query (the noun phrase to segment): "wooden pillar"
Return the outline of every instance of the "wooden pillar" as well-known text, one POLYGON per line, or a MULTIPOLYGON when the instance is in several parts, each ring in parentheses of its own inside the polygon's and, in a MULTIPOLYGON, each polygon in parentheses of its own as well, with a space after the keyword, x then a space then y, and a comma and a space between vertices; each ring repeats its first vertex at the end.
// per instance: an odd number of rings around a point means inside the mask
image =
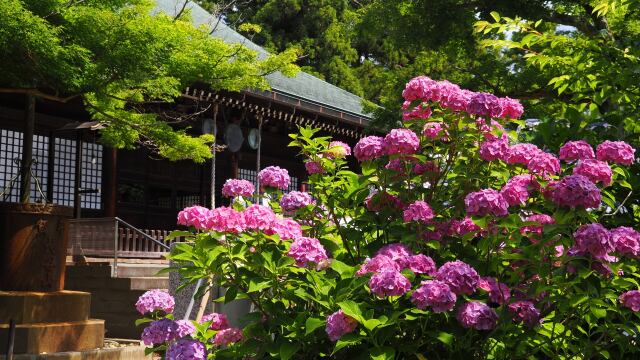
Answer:
POLYGON ((105 207, 104 212, 104 217, 116 217, 117 215, 116 207, 117 203, 117 149, 113 148, 105 148, 104 152, 105 154, 105 169, 104 200, 105 207))
POLYGON ((35 127, 35 98, 32 94, 27 94, 25 104, 25 112, 22 155, 21 160, 21 176, 20 199, 20 203, 28 203, 30 199, 31 177, 31 168, 33 157, 33 139, 35 127))
POLYGON ((75 166, 74 196, 74 218, 79 219, 81 216, 81 208, 82 194, 81 190, 82 184, 83 162, 82 164, 83 157, 82 134, 82 130, 77 130, 76 143, 75 166))

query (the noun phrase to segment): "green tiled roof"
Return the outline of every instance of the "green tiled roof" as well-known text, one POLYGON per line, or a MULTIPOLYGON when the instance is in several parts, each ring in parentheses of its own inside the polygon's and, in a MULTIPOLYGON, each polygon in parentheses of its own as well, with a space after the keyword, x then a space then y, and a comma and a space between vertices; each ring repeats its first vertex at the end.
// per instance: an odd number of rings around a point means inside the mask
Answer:
MULTIPOLYGON (((316 77, 301 71, 294 78, 288 78, 277 72, 266 76, 273 92, 293 97, 342 112, 369 119, 369 115, 364 113, 362 105, 362 98, 316 77)), ((257 52, 262 57, 268 56, 268 52, 264 49, 241 35, 216 18, 194 2, 189 0, 187 7, 191 12, 192 20, 196 26, 204 25, 217 26, 211 36, 218 37, 229 43, 241 43, 257 52)), ((171 15, 177 14, 182 8, 186 0, 156 0, 157 6, 157 11, 161 11, 171 15)))

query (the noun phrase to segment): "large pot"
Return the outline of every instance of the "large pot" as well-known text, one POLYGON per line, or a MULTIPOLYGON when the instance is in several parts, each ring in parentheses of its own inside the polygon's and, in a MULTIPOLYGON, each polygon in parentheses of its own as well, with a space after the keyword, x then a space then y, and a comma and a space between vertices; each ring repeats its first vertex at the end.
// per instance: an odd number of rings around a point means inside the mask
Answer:
POLYGON ((67 220, 73 216, 73 208, 49 204, 28 204, 4 203, 0 206, 0 291, 37 291, 46 292, 63 290, 66 260, 67 244, 67 220))

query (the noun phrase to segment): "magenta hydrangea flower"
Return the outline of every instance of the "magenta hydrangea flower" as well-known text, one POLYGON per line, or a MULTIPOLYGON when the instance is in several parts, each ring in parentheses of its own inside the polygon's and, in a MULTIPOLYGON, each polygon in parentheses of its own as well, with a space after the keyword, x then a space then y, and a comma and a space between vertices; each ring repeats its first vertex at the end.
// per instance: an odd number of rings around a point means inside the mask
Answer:
POLYGON ((624 293, 619 296, 619 300, 622 305, 623 306, 628 308, 635 312, 640 311, 640 291, 636 290, 632 290, 624 293))
POLYGON ((468 105, 471 99, 477 93, 464 89, 457 88, 459 89, 457 91, 454 89, 441 97, 440 103, 443 108, 446 108, 456 112, 466 111, 468 105))
POLYGON ((162 344, 179 338, 178 334, 179 330, 178 322, 164 318, 152 322, 144 329, 141 335, 141 339, 145 345, 149 346, 162 344))
POLYGON ((433 94, 436 89, 437 83, 433 80, 426 76, 420 76, 412 79, 407 83, 403 92, 402 91, 402 95, 405 100, 410 102, 415 100, 419 100, 426 101, 430 100, 434 97, 433 94))
POLYGON ((309 175, 326 173, 324 169, 319 161, 306 161, 304 164, 306 170, 309 175))
POLYGON ((487 292, 489 296, 489 302, 497 304, 503 304, 508 303, 511 297, 510 289, 506 284, 498 282, 496 278, 490 277, 481 277, 478 283, 478 288, 479 288, 487 292))
POLYGON ((546 178, 550 175, 554 175, 560 172, 560 163, 559 159, 552 154, 541 151, 536 153, 534 157, 531 159, 527 165, 528 170, 532 173, 539 175, 546 178))
POLYGON ((233 198, 237 196, 248 197, 252 197, 255 190, 254 185, 250 182, 246 180, 238 179, 228 179, 225 183, 222 188, 222 195, 226 197, 233 198))
POLYGON ((399 158, 394 158, 396 159, 392 159, 385 165, 385 169, 392 170, 401 174, 405 174, 405 164, 403 160, 399 158))
POLYGON ((276 216, 272 209, 266 206, 257 204, 253 204, 246 208, 243 212, 246 223, 246 227, 249 229, 266 231, 264 230, 270 230, 276 220, 276 216))
POLYGON ((508 204, 504 197, 498 191, 491 189, 485 189, 477 192, 469 193, 464 199, 467 214, 471 216, 483 216, 490 215, 502 217, 508 215, 508 204))
POLYGON ((573 172, 574 175, 581 175, 586 177, 594 183, 602 183, 605 187, 610 185, 612 181, 612 171, 610 167, 606 162, 598 160, 589 159, 585 160, 582 160, 574 167, 573 172))
POLYGON ((388 193, 384 191, 380 192, 377 192, 371 195, 366 199, 365 204, 367 210, 374 212, 378 212, 384 209, 390 208, 393 209, 401 209, 405 206, 398 197, 388 193))
POLYGON ((382 254, 378 254, 372 258, 367 258, 355 275, 358 277, 360 277, 368 273, 375 273, 386 270, 399 271, 400 267, 397 262, 390 257, 382 254))
POLYGON ((319 265, 327 261, 328 257, 325 249, 318 240, 318 239, 306 237, 299 237, 293 242, 287 255, 295 259, 297 265, 301 267, 306 267, 310 261, 311 262, 319 265))
POLYGON ((344 310, 340 310, 328 316, 326 320, 326 326, 325 330, 330 340, 334 342, 338 340, 344 335, 352 332, 358 327, 358 323, 355 319, 350 316, 346 315, 343 311, 344 310))
POLYGON ((457 315, 457 319, 464 328, 472 328, 478 330, 491 330, 497 325, 498 317, 497 313, 495 311, 485 304, 477 301, 472 301, 466 303, 460 307, 457 315))
POLYGON ((246 222, 243 214, 230 207, 218 207, 208 212, 208 216, 206 222, 206 230, 213 230, 219 232, 227 232, 238 233, 243 232, 246 228, 246 222))
POLYGON ((195 340, 185 339, 181 339, 174 343, 169 346, 166 352, 166 359, 177 360, 207 360, 207 354, 205 345, 199 341, 195 340))
POLYGON ((523 174, 512 177, 503 187, 500 192, 501 194, 509 205, 509 206, 524 205, 530 196, 529 189, 539 189, 540 186, 533 176, 529 174, 523 174))
POLYGON ((470 233, 477 233, 482 229, 478 225, 474 223, 470 217, 466 217, 461 220, 457 220, 451 224, 452 235, 463 236, 470 233))
POLYGON ((209 329, 214 330, 220 330, 228 328, 229 326, 228 320, 225 314, 217 313, 210 313, 204 315, 199 323, 211 322, 209 329))
POLYGON ((577 229, 573 235, 575 242, 574 246, 570 251, 570 255, 582 255, 589 254, 594 258, 598 260, 609 261, 615 260, 609 253, 615 251, 615 245, 608 229, 598 223, 594 223, 584 225, 577 229))
POLYGON ((504 136, 496 140, 482 142, 479 149, 479 154, 480 158, 486 161, 490 161, 501 160, 505 159, 509 149, 508 140, 506 136, 504 136))
POLYGON ((609 141, 607 140, 597 146, 596 153, 597 160, 612 162, 617 164, 626 165, 630 165, 634 162, 635 158, 635 149, 627 143, 623 141, 609 141))
POLYGON ((227 346, 231 344, 239 342, 243 340, 243 333, 241 329, 237 328, 225 328, 227 329, 220 330, 215 336, 213 341, 215 345, 219 346, 223 346, 223 345, 227 346))
POLYGON ((528 165, 531 159, 535 157, 537 153, 542 152, 536 145, 528 143, 520 143, 514 145, 509 148, 504 158, 505 161, 509 164, 515 164, 528 165))
POLYGON ((405 112, 402 115, 403 121, 409 121, 415 119, 425 119, 429 118, 432 114, 432 108, 428 107, 427 103, 423 103, 414 107, 411 111, 405 112))
POLYGON ((631 256, 635 257, 640 255, 640 233, 633 228, 621 226, 610 230, 610 234, 616 250, 619 254, 631 256))
POLYGON ((440 122, 429 122, 424 125, 423 130, 423 134, 424 136, 433 140, 437 140, 442 138, 446 139, 448 137, 448 133, 444 124, 440 122))
POLYGON ((409 256, 403 260, 404 267, 409 269, 416 274, 426 274, 432 277, 435 273, 437 268, 435 263, 431 257, 421 254, 409 256))
POLYGON ((355 145, 354 150, 354 155, 358 161, 363 161, 372 160, 380 157, 384 155, 384 140, 382 137, 374 136, 368 136, 363 138, 355 145))
POLYGON ((411 301, 415 304, 418 309, 424 309, 427 307, 431 307, 433 312, 438 313, 444 312, 452 310, 456 302, 457 298, 456 294, 452 292, 449 286, 444 282, 437 280, 429 280, 421 282, 421 287, 414 291, 411 297, 411 301))
POLYGON ((570 175, 563 178, 559 181, 548 185, 547 192, 552 201, 558 205, 573 208, 580 206, 587 208, 599 208, 601 201, 601 197, 600 190, 587 178, 581 175, 570 175))
POLYGON ((423 223, 427 223, 434 218, 435 214, 429 205, 425 201, 418 200, 408 206, 406 210, 404 210, 403 215, 403 219, 405 223, 414 221, 423 223))
POLYGON ((383 270, 373 275, 368 283, 372 293, 379 297, 392 296, 401 296, 410 290, 411 284, 409 280, 398 271, 388 270, 383 270))
POLYGON ((197 229, 202 230, 206 228, 206 223, 208 215, 209 209, 201 206, 192 206, 184 209, 178 213, 177 222, 179 225, 188 226, 192 226, 197 229))
POLYGON ((298 238, 302 236, 302 232, 301 225, 293 219, 287 218, 277 218, 270 229, 264 231, 268 235, 272 235, 277 234, 283 240, 293 240, 298 238))
POLYGON ((135 305, 138 312, 143 315, 157 311, 161 311, 165 313, 165 314, 169 314, 173 312, 175 304, 175 300, 170 294, 165 291, 157 289, 153 289, 145 292, 144 294, 139 297, 135 305))
POLYGON ((530 327, 532 327, 539 324, 540 312, 531 301, 517 301, 508 305, 508 309, 513 315, 513 320, 516 322, 521 322, 530 327))
POLYGON ((412 172, 415 174, 420 175, 428 172, 431 173, 437 173, 439 172, 439 168, 437 163, 433 161, 428 161, 424 163, 418 163, 413 167, 412 172))
POLYGON ((387 256, 397 263, 402 267, 404 267, 404 259, 412 255, 411 251, 407 245, 396 243, 392 244, 386 245, 379 249, 376 255, 383 255, 387 256))
POLYGON ((349 145, 341 141, 331 141, 328 146, 328 150, 324 152, 328 158, 343 158, 347 156, 351 155, 351 149, 349 145))
POLYGON ((385 136, 383 144, 384 144, 384 152, 387 154, 399 154, 410 155, 415 153, 418 151, 420 143, 417 135, 411 130, 403 128, 393 129, 385 136))
POLYGON ((542 235, 544 229, 544 225, 549 224, 555 224, 555 219, 549 215, 543 214, 534 214, 524 218, 523 221, 528 222, 534 222, 540 225, 527 225, 520 228, 521 235, 542 235))
POLYGON ((560 148, 559 153, 559 158, 566 161, 579 160, 595 159, 595 155, 593 149, 590 144, 583 140, 577 141, 570 141, 566 143, 560 148))
POLYGON ((500 103, 502 107, 502 111, 499 117, 504 118, 516 119, 520 118, 524 111, 524 109, 520 102, 516 99, 512 99, 508 97, 499 98, 500 103))
POLYGON ((175 320, 176 324, 178 328, 177 331, 177 338, 181 338, 192 335, 196 332, 196 328, 190 320, 175 320))
POLYGON ((258 174, 259 184, 263 186, 270 187, 282 190, 286 190, 290 184, 290 178, 289 174, 287 170, 276 166, 269 166, 261 170, 258 174))
POLYGON ((308 192, 292 191, 283 195, 280 204, 284 211, 293 211, 309 205, 315 202, 312 197, 308 192))
POLYGON ((482 117, 491 117, 495 118, 500 116, 503 112, 503 108, 500 99, 494 95, 487 93, 476 93, 470 100, 467 106, 467 112, 472 115, 476 115, 482 117))
POLYGON ((452 291, 458 295, 463 294, 471 295, 475 292, 480 278, 475 269, 469 265, 459 260, 448 262, 441 266, 436 273, 435 278, 448 284, 452 291))

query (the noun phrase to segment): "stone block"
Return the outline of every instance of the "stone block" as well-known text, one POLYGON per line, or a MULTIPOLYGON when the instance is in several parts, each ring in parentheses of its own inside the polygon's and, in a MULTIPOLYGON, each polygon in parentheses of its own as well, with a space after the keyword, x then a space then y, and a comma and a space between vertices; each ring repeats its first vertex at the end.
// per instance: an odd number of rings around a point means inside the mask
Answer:
MULTIPOLYGON (((19 354, 31 354, 50 353, 70 351, 76 351, 99 348, 103 346, 104 340, 104 320, 89 319, 89 320, 70 322, 43 323, 29 324, 20 324, 16 326, 14 349, 14 353, 19 354)), ((0 324, 0 339, 8 339, 9 324, 0 324)), ((0 341, 0 353, 5 353, 7 345, 5 341, 0 341)))
POLYGON ((86 292, 70 291, 44 292, 0 291, 0 323, 8 324, 11 318, 18 324, 42 323, 51 322, 69 322, 86 320, 89 318, 91 301, 91 294, 86 292))

